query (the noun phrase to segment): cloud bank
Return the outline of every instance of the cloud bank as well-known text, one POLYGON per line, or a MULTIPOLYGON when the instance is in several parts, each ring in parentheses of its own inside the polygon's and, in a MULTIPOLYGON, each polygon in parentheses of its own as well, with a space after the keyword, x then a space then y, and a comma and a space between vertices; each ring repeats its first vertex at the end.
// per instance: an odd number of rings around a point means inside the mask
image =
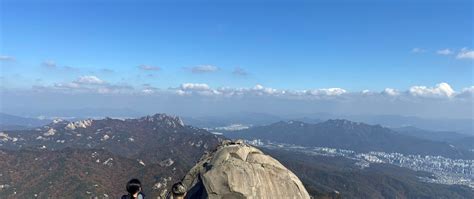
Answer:
POLYGON ((51 92, 82 93, 86 92, 92 94, 111 94, 118 93, 131 95, 142 94, 188 96, 195 96, 219 98, 220 97, 230 98, 235 97, 239 98, 252 96, 255 97, 262 96, 280 98, 308 100, 315 99, 347 99, 356 98, 385 97, 396 99, 405 99, 428 98, 442 100, 451 100, 461 98, 470 98, 474 91, 474 87, 469 87, 456 91, 447 82, 442 82, 433 86, 416 85, 410 87, 406 90, 402 91, 392 88, 386 88, 380 91, 371 91, 367 90, 357 91, 350 91, 343 88, 315 88, 302 90, 280 89, 269 87, 258 84, 252 87, 219 87, 215 88, 205 83, 184 83, 179 86, 161 89, 148 84, 144 84, 140 87, 134 87, 130 85, 113 83, 105 81, 94 75, 80 76, 73 81, 56 83, 49 85, 41 85, 33 86, 31 92, 51 92))
POLYGON ((68 82, 55 83, 50 85, 38 85, 26 90, 14 90, 2 89, 4 111, 14 113, 20 111, 28 113, 35 111, 39 113, 46 110, 62 110, 86 108, 114 108, 129 109, 145 113, 164 112, 181 115, 208 115, 225 114, 239 112, 255 112, 277 114, 306 114, 324 112, 338 114, 392 114, 425 117, 450 118, 474 118, 474 86, 469 87, 458 90, 453 89, 448 83, 442 82, 433 86, 416 85, 403 90, 388 88, 378 91, 352 91, 341 88, 315 88, 303 90, 279 89, 258 84, 252 87, 221 87, 215 88, 205 83, 186 83, 168 88, 158 88, 148 84, 133 86, 125 84, 107 82, 96 76, 89 75, 80 77, 68 82))

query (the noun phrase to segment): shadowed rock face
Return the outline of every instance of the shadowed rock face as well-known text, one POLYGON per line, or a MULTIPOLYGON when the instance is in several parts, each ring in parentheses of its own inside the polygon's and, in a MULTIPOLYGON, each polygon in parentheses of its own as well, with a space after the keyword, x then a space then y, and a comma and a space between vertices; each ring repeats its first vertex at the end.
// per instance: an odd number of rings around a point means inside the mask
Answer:
POLYGON ((308 193, 298 177, 276 160, 258 149, 242 142, 234 142, 224 141, 212 152, 203 156, 200 160, 188 173, 181 182, 187 191, 186 198, 310 198, 308 193))

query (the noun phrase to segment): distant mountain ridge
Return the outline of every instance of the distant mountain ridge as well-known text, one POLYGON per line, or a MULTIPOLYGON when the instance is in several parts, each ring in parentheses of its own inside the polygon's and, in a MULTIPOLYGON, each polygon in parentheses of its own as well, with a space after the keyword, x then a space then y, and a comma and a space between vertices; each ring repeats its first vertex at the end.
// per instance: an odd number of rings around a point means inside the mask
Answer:
POLYGON ((292 120, 301 121, 308 123, 317 123, 332 119, 344 119, 357 122, 362 122, 368 124, 375 125, 379 124, 385 127, 392 128, 402 128, 410 126, 431 131, 439 131, 454 132, 474 136, 474 118, 462 118, 458 119, 452 118, 422 118, 414 116, 390 115, 371 115, 367 114, 363 115, 349 115, 329 113, 307 113, 284 115, 278 115, 259 113, 247 113, 238 113, 212 116, 202 117, 186 117, 183 119, 193 126, 209 128, 223 126, 227 126, 234 123, 244 124, 248 126, 255 126, 268 125, 280 121, 292 120))
POLYGON ((415 137, 428 140, 446 142, 453 142, 460 139, 471 137, 474 137, 465 134, 461 134, 456 132, 446 131, 432 131, 418 128, 411 126, 406 126, 408 127, 392 128, 391 129, 401 134, 415 137))
POLYGON ((3 143, 3 148, 11 149, 32 148, 54 150, 60 150, 68 147, 92 149, 94 148, 105 149, 117 154, 129 156, 136 155, 144 151, 156 150, 157 147, 168 146, 172 149, 180 145, 196 140, 200 140, 198 146, 203 150, 217 143, 212 143, 213 140, 218 140, 216 136, 204 130, 185 125, 180 118, 163 114, 156 114, 151 116, 147 116, 135 119, 127 119, 123 120, 108 118, 97 120, 90 119, 71 122, 63 120, 55 120, 51 123, 40 128, 30 130, 16 131, 4 131, 2 136, 6 139, 14 139, 17 141, 7 142, 3 143))
POLYGON ((48 124, 52 120, 41 120, 36 118, 32 118, 16 116, 4 113, 0 113, 0 130, 19 130, 26 129, 34 127, 36 127, 48 124))
POLYGON ((228 126, 232 124, 243 124, 248 126, 252 126, 265 125, 273 123, 282 119, 281 117, 269 114, 259 113, 243 112, 245 113, 235 113, 217 116, 209 116, 189 117, 185 117, 182 119, 191 125, 202 128, 212 128, 219 127, 228 126))
POLYGON ((362 122, 368 124, 374 125, 379 124, 386 127, 391 128, 401 128, 409 126, 414 126, 414 127, 431 131, 450 131, 474 136, 474 118, 455 119, 453 118, 422 118, 414 116, 388 115, 344 115, 324 113, 314 114, 307 115, 307 117, 314 118, 318 118, 324 120, 335 118, 346 119, 351 121, 362 122))
POLYGON ((259 139, 305 146, 319 146, 352 150, 364 152, 374 151, 393 152, 397 152, 407 154, 434 155, 440 155, 453 158, 473 158, 474 154, 466 150, 453 147, 446 143, 437 141, 427 140, 411 136, 404 135, 379 125, 370 125, 363 123, 337 119, 314 124, 310 124, 297 121, 279 122, 264 126, 255 127, 225 134, 226 137, 234 138, 255 139, 259 139))
POLYGON ((142 177, 148 193, 151 198, 166 192, 174 181, 183 176, 185 171, 191 167, 204 152, 215 147, 219 141, 219 137, 205 130, 186 125, 179 117, 162 114, 157 114, 133 119, 114 119, 108 118, 97 120, 88 119, 72 122, 61 120, 55 120, 47 125, 30 130, 0 131, 0 158, 2 170, 11 174, 1 172, 4 177, 0 179, 0 184, 7 184, 9 188, 0 193, 0 198, 11 198, 15 192, 20 197, 30 198, 37 194, 42 197, 57 196, 61 194, 68 193, 79 198, 103 197, 103 193, 116 199, 123 191, 124 183, 132 177, 142 177), (66 191, 46 188, 43 181, 49 181, 57 183, 71 183, 71 187, 65 187, 66 191), (20 162, 25 170, 15 172, 16 165, 20 162), (97 182, 98 188, 90 187, 97 182), (110 180, 117 181, 110 184, 110 180))

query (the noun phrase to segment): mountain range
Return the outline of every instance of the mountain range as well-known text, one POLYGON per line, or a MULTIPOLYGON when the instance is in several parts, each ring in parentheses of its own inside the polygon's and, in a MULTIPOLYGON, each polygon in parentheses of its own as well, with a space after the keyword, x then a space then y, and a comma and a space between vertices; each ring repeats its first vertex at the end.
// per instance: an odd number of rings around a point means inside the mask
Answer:
POLYGON ((220 138, 204 130, 185 125, 180 118, 161 114, 138 118, 122 120, 108 118, 100 120, 85 120, 73 122, 58 120, 39 128, 28 130, 6 131, 0 132, 0 155, 2 170, 0 181, 4 188, 0 194, 0 198, 16 197, 21 198, 33 198, 35 194, 39 197, 60 196, 66 193, 79 198, 102 197, 107 196, 117 198, 124 192, 123 186, 131 177, 140 177, 146 186, 144 188, 151 197, 161 195, 190 168, 205 151, 216 146, 220 138))
POLYGON ((320 123, 312 124, 297 121, 279 122, 268 125, 248 128, 243 130, 229 132, 225 132, 225 137, 247 139, 251 140, 256 139, 266 140, 275 142, 316 147, 327 147, 352 150, 362 152, 378 151, 385 152, 396 152, 406 154, 433 155, 439 155, 452 158, 458 158, 473 159, 474 155, 472 151, 467 150, 464 148, 459 148, 442 141, 429 140, 410 135, 406 132, 402 134, 379 125, 370 125, 363 123, 337 119, 339 120, 329 120, 320 123))
POLYGON ((473 127, 474 121, 473 119, 460 119, 438 118, 423 118, 411 116, 389 115, 344 115, 325 113, 301 114, 286 115, 282 116, 278 115, 259 113, 247 113, 229 114, 227 115, 211 116, 187 117, 183 118, 186 122, 192 125, 204 128, 210 128, 226 126, 233 124, 241 124, 249 126, 257 126, 268 125, 280 121, 286 121, 290 120, 299 121, 307 123, 316 123, 323 122, 330 119, 342 119, 374 125, 380 125, 385 127, 399 129, 397 128, 414 127, 431 131, 456 132, 457 133, 474 136, 474 131, 473 127))
MULTIPOLYGON (((173 183, 179 180, 196 162, 203 154, 212 149, 224 138, 202 129, 185 124, 181 118, 164 114, 157 114, 131 119, 90 119, 74 121, 54 120, 42 126, 20 130, 0 130, 0 198, 59 198, 67 196, 73 198, 116 198, 125 193, 124 184, 131 178, 137 177, 142 180, 147 197, 156 198, 165 194, 173 183)), ((349 160, 338 158, 311 157, 295 152, 272 149, 264 150, 280 161, 297 175, 307 188, 310 194, 316 198, 390 198, 396 196, 400 198, 432 198, 436 196, 454 196, 451 198, 468 198, 474 195, 474 191, 468 187, 433 184, 420 181, 418 177, 429 177, 429 173, 421 173, 390 165, 378 165, 361 170, 349 160)), ((256 126, 245 130, 225 132, 225 136, 233 138, 264 139, 280 142, 311 146, 326 146, 364 151, 380 150, 414 154, 438 154, 453 157, 470 157, 466 149, 470 143, 464 143, 465 148, 450 147, 448 143, 437 140, 430 140, 408 135, 377 125, 371 125, 343 120, 330 120, 322 122, 308 123, 296 121, 279 122, 263 126, 256 126)))

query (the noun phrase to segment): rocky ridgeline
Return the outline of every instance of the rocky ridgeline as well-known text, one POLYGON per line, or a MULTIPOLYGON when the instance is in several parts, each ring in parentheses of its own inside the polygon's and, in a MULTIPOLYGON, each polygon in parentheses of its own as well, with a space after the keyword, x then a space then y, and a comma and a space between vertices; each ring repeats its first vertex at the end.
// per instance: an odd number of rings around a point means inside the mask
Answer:
MULTIPOLYGON (((154 114, 156 115, 147 116, 135 119, 127 119, 123 120, 117 119, 107 118, 99 120, 93 120, 89 119, 71 122, 59 119, 55 120, 49 124, 32 130, 5 131, 0 133, 0 147, 9 149, 35 148, 56 150, 68 147, 83 148, 107 148, 107 146, 117 145, 121 146, 132 145, 139 143, 143 145, 151 144, 151 140, 168 140, 168 142, 178 142, 180 135, 172 135, 170 134, 190 133, 196 135, 206 134, 210 135, 206 130, 198 129, 189 126, 185 126, 181 118, 164 114, 154 114)), ((202 142, 202 146, 209 147, 209 143, 203 143, 202 139, 195 140, 191 138, 184 143, 202 142)), ((200 144, 195 146, 201 146, 200 144)))
POLYGON ((176 116, 172 116, 164 114, 154 114, 156 115, 142 117, 137 120, 143 122, 143 121, 155 123, 156 122, 157 122, 172 128, 180 127, 184 127, 185 125, 181 118, 176 116))

